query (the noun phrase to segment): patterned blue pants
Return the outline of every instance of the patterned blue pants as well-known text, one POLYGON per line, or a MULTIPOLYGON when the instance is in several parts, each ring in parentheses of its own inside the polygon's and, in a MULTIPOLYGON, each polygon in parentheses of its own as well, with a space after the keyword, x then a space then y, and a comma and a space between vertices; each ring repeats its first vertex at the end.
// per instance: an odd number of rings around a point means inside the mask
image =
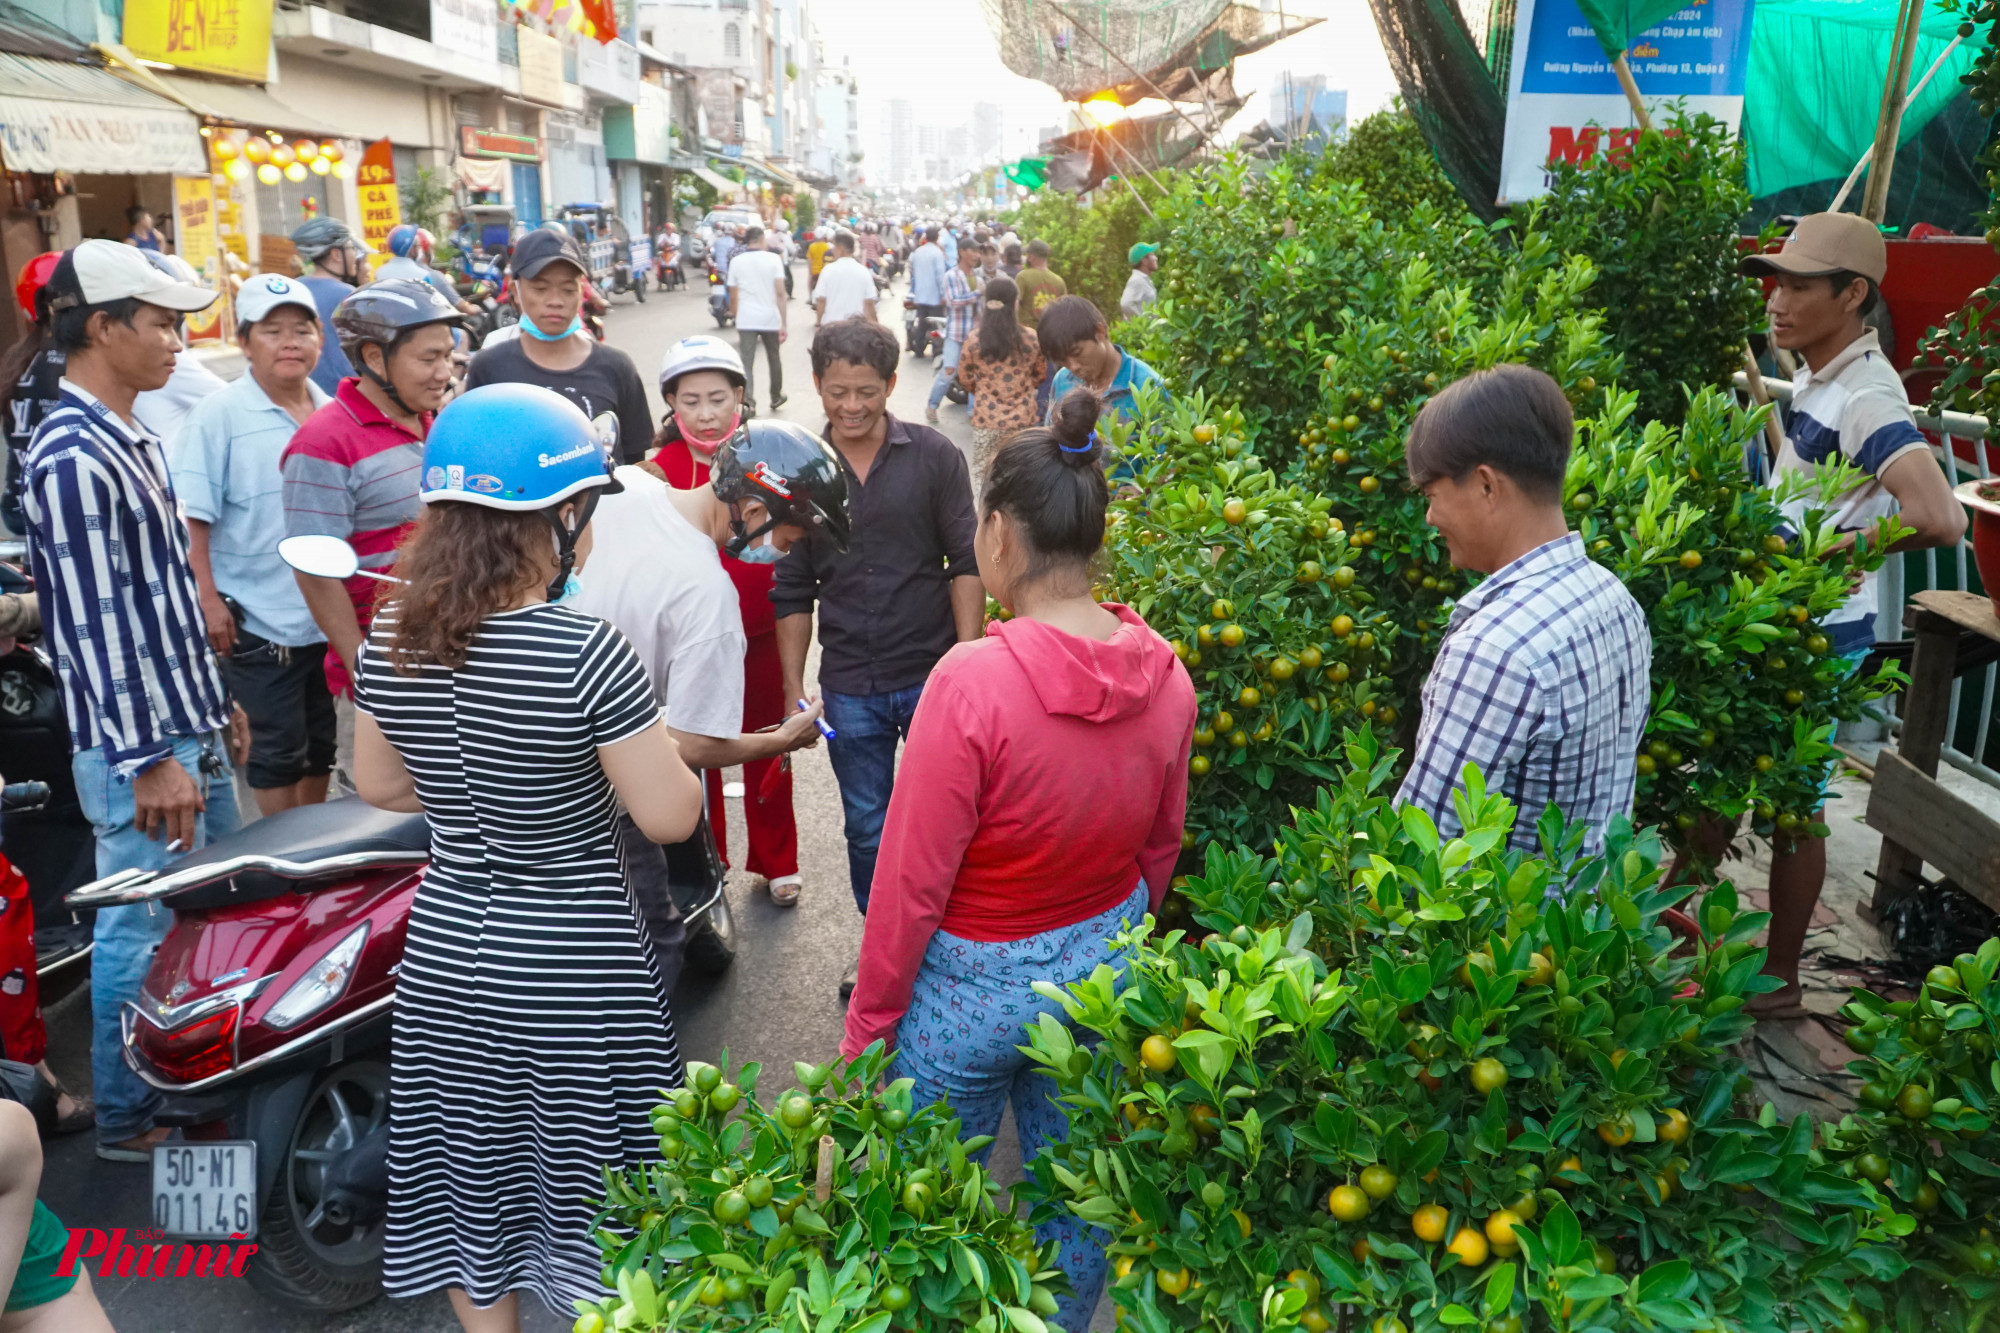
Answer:
MULTIPOLYGON (((1011 1100, 1024 1163, 1033 1159, 1044 1145, 1066 1139, 1068 1118, 1054 1100, 1057 1086, 1017 1049, 1025 1040, 1023 1029, 1047 1011, 1063 1019, 1061 1008, 1033 992, 1032 983, 1042 979, 1061 986, 1086 978, 1099 964, 1113 961, 1110 941, 1124 922, 1139 923, 1148 911, 1148 893, 1143 881, 1128 899, 1106 912, 1076 924, 1007 943, 977 942, 938 931, 929 946, 898 1033, 894 1076, 913 1077, 915 1105, 926 1105, 943 1096, 960 1120, 965 1137, 997 1134, 1004 1110, 1011 1100)), ((1085 1333, 1102 1290, 1107 1262, 1102 1237, 1079 1219, 1072 1216, 1038 1228, 1038 1239, 1060 1242, 1059 1262, 1076 1293, 1062 1302, 1055 1320, 1071 1333, 1085 1333)))

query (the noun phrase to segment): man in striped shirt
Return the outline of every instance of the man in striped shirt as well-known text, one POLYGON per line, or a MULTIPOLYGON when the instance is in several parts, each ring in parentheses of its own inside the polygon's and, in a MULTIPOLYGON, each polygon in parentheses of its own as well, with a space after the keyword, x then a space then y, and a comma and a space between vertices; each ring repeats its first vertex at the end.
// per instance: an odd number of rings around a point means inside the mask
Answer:
POLYGON ((962 349, 972 336, 979 306, 979 290, 974 277, 980 252, 969 243, 961 249, 956 265, 947 272, 943 292, 946 309, 946 328, 939 366, 930 392, 925 419, 932 426, 939 424, 939 407, 956 375, 962 349))
MULTIPOLYGON (((94 239, 63 255, 40 297, 48 339, 67 359, 58 397, 28 446, 24 500, 33 569, 49 642, 63 684, 79 803, 96 830, 96 872, 103 877, 128 868, 156 868, 237 826, 228 730, 233 716, 209 642, 162 444, 132 414, 137 394, 162 387, 174 372, 181 313, 209 306, 215 295, 161 273, 132 248, 94 239)), ((99 910, 92 963, 93 1062, 99 1157, 144 1162, 165 1131, 152 1127, 159 1100, 123 1063, 120 1010, 133 1000, 172 914, 134 905, 99 910)))
POLYGON ((1555 380, 1530 366, 1502 365, 1459 380, 1426 404, 1411 427, 1406 446, 1409 475, 1429 500, 1428 521, 1443 535, 1453 566, 1489 576, 1457 601, 1422 696, 1422 717, 1411 766, 1397 798, 1427 811, 1447 838, 1462 832, 1454 798, 1469 764, 1480 768, 1488 792, 1507 797, 1518 808, 1508 845, 1529 853, 1541 850, 1536 825, 1549 806, 1585 826, 1585 852, 1600 851, 1608 822, 1633 808, 1638 747, 1649 715, 1651 638, 1645 614, 1612 572, 1588 560, 1581 539, 1568 529, 1560 502, 1574 429, 1570 407, 1555 380))

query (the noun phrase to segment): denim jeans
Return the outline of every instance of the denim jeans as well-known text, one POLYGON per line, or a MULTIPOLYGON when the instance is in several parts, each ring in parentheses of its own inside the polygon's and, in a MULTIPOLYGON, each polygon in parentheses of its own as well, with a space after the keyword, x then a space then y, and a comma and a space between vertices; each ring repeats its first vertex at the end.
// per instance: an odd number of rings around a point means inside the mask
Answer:
POLYGON ((841 794, 851 885, 859 911, 866 913, 881 836, 893 787, 898 739, 906 739, 923 689, 922 685, 879 695, 844 695, 828 691, 823 694, 825 719, 837 734, 829 744, 829 754, 841 794))
POLYGON ((943 401, 949 387, 955 378, 963 345, 961 341, 948 338, 944 341, 938 369, 929 395, 928 408, 935 411, 943 401))
MULTIPOLYGON (((143 978, 172 921, 172 912, 155 904, 132 904, 99 910, 95 919, 91 975, 93 1029, 91 1057, 98 1137, 101 1143, 116 1143, 147 1132, 161 1097, 126 1067, 122 1052, 121 1011, 125 1002, 136 1001, 143 978)), ((129 868, 159 869, 184 853, 168 854, 165 841, 151 838, 136 827, 132 780, 113 775, 106 753, 101 747, 73 755, 72 770, 81 809, 95 827, 97 876, 104 877, 129 868)), ((197 820, 194 850, 236 831, 239 824, 234 775, 229 763, 225 733, 174 738, 174 757, 204 791, 207 809, 197 820), (203 756, 212 754, 211 771, 204 774, 203 756)))

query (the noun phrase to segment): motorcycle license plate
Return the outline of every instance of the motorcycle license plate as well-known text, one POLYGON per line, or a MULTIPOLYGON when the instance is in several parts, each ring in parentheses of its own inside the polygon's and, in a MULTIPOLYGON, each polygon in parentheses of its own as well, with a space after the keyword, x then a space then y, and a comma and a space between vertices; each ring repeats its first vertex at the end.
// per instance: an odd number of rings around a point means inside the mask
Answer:
POLYGON ((213 1238, 254 1237, 257 1229, 257 1145, 250 1141, 168 1141, 152 1149, 153 1207, 156 1227, 172 1236, 213 1238))

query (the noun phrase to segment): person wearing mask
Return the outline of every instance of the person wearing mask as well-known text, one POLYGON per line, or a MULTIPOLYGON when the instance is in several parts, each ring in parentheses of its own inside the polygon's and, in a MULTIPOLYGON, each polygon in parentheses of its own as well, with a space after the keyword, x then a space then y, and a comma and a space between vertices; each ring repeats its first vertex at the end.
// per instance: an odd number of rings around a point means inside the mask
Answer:
POLYGON ((947 273, 945 288, 946 323, 943 345, 926 408, 926 423, 934 427, 940 423, 939 408, 956 376, 962 350, 970 338, 979 314, 980 298, 975 278, 979 251, 968 244, 960 252, 960 262, 947 273))
POLYGON ((937 243, 937 230, 917 232, 918 243, 909 260, 910 284, 909 299, 915 303, 918 315, 923 318, 945 319, 945 278, 952 266, 937 243))
POLYGON ((939 246, 948 267, 956 266, 959 261, 960 241, 955 228, 950 225, 941 225, 933 229, 933 238, 939 246))
POLYGON ((301 280, 311 293, 322 323, 320 360, 312 375, 314 384, 328 396, 336 392, 341 380, 355 373, 330 325, 332 311, 359 286, 371 280, 365 257, 374 251, 352 233, 346 223, 326 216, 308 221, 290 233, 295 252, 305 271, 301 280))
MULTIPOLYGON (((233 769, 248 732, 232 715, 200 611, 200 592, 189 563, 187 536, 162 447, 133 412, 138 394, 167 384, 182 346, 177 331, 183 314, 211 305, 216 294, 172 279, 131 246, 91 239, 64 253, 37 294, 39 329, 66 357, 58 400, 37 429, 25 460, 24 509, 33 579, 41 594, 44 631, 61 679, 78 801, 95 832, 98 877, 133 869, 153 870, 236 829, 233 769)), ((91 961, 92 1059, 99 1157, 143 1163, 168 1131, 152 1122, 162 1099, 123 1063, 122 1009, 138 998, 140 984, 173 916, 136 903, 97 912, 91 961)))
POLYGON ((970 393, 973 437, 972 477, 976 488, 982 484, 994 451, 1010 434, 1038 423, 1036 401, 1045 366, 1035 332, 1021 328, 1015 316, 1019 290, 1012 280, 1003 276, 986 283, 983 294, 983 313, 974 336, 960 356, 958 381, 970 393))
POLYGON ((580 605, 623 627, 649 663, 684 757, 706 773, 711 830, 728 860, 722 769, 742 764, 748 849, 737 868, 763 877, 773 903, 793 907, 802 891, 788 752, 817 742, 817 708, 801 710, 785 696, 772 601, 774 559, 820 523, 795 521, 789 505, 767 490, 744 485, 751 468, 766 462, 787 489, 822 495, 824 512, 845 525, 845 484, 824 444, 787 423, 746 423, 742 414, 744 375, 739 354, 719 337, 699 334, 669 348, 660 372, 661 394, 669 409, 653 455, 615 503, 616 532, 599 546, 600 573, 587 584, 580 605), (769 537, 731 552, 738 536, 759 531, 775 516, 784 519, 769 537))
POLYGON ((738 331, 739 346, 746 377, 745 403, 754 413, 756 356, 760 343, 766 355, 770 381, 769 411, 776 413, 787 400, 783 392, 781 345, 788 337, 789 301, 785 282, 787 267, 779 257, 762 246, 763 228, 753 225, 745 229, 744 248, 729 260, 728 281, 731 316, 738 331))
MULTIPOLYGON (((332 399, 301 425, 279 459, 288 536, 331 534, 353 545, 363 569, 387 572, 398 544, 421 513, 419 498, 424 435, 451 387, 454 333, 464 318, 427 284, 396 278, 360 288, 336 307, 331 324, 358 374, 342 381, 332 399)), ((350 696, 354 659, 369 624, 380 582, 360 574, 343 582, 295 571, 295 579, 328 650, 324 661, 328 685, 336 697, 350 696)))
MULTIPOLYGON (((850 883, 859 910, 866 915, 881 831, 895 777, 897 742, 906 735, 931 667, 954 645, 982 634, 985 602, 973 555, 974 512, 965 455, 945 435, 926 427, 903 422, 887 411, 900 357, 896 337, 880 325, 850 319, 820 329, 811 350, 814 376, 828 420, 826 433, 846 481, 853 537, 846 552, 819 538, 797 545, 778 567, 772 594, 786 699, 805 699, 805 672, 817 616, 821 645, 819 676, 829 723, 837 733, 828 750, 841 795, 850 883)), ((852 972, 842 982, 842 998, 852 989, 852 972)))
POLYGON ((251 721, 251 748, 245 774, 260 812, 264 815, 325 800, 336 751, 336 715, 324 668, 327 645, 290 570, 273 557, 287 529, 280 458, 301 424, 330 401, 309 377, 319 358, 321 329, 315 300, 301 281, 266 272, 249 278, 237 294, 238 339, 248 372, 196 406, 169 454, 174 484, 182 500, 190 537, 190 557, 208 633, 226 684, 251 721))
MULTIPOLYGON (((912 1077, 917 1105, 945 1098, 966 1136, 994 1135, 1011 1101, 1024 1164, 1068 1133, 1052 1081, 1020 1052, 1021 1027, 1065 1012, 1035 988, 1069 986, 1114 960, 1113 938, 1160 906, 1180 851, 1196 710, 1194 685, 1169 644, 1129 607, 1093 600, 1090 568, 1104 541, 1109 492, 1094 432, 1098 400, 1077 391, 1057 402, 1051 427, 1022 430, 995 453, 980 501, 977 553, 983 584, 1012 617, 948 651, 931 674, 915 716, 889 812, 841 1051, 850 1058, 880 1039, 895 1048, 894 1077, 912 1077)), ((1075 1293, 1061 1303, 1054 1321, 1074 1333, 1087 1330, 1105 1278, 1104 1244, 1087 1223, 1068 1217, 1040 1228, 1039 1240, 1057 1240, 1075 1293)))
POLYGON ((164 235, 155 227, 153 216, 145 206, 135 205, 126 210, 129 231, 123 243, 141 250, 164 254, 166 248, 164 235))
POLYGON ((1110 411, 1123 419, 1135 411, 1135 391, 1149 384, 1165 384, 1149 364, 1110 342, 1106 321, 1093 303, 1081 296, 1064 296, 1049 305, 1036 325, 1042 353, 1057 367, 1051 388, 1052 402, 1059 401, 1074 387, 1085 387, 1096 393, 1110 411))
POLYGON ((1127 255, 1132 272, 1121 296, 1120 309, 1125 318, 1137 318, 1158 299, 1158 293, 1150 275, 1158 269, 1158 244, 1134 243, 1127 255))
POLYGON ((1461 832, 1455 800, 1468 764, 1477 764, 1490 793, 1506 797, 1517 809, 1508 845, 1531 855, 1541 850, 1537 824, 1549 805, 1586 827, 1583 855, 1600 852, 1609 822, 1632 811, 1638 755, 1651 707, 1651 634, 1645 614, 1614 573, 1588 559, 1582 539, 1568 527, 1561 496, 1575 430, 1569 403, 1554 378, 1527 365, 1504 364, 1460 378, 1427 402, 1411 425, 1405 447, 1410 482, 1429 500, 1427 520, 1439 531, 1454 567, 1488 576, 1457 600, 1422 693, 1422 719, 1398 801, 1427 811, 1446 840, 1461 832))
POLYGON ((401 1299, 445 1288, 462 1327, 475 1333, 519 1330, 518 1292, 531 1291, 556 1310, 600 1291, 591 1195, 606 1168, 617 1172, 658 1157, 648 1116, 661 1088, 680 1086, 684 1074, 662 978, 626 890, 614 821, 621 805, 644 835, 659 844, 683 841, 699 826, 702 788, 675 748, 637 652, 612 625, 562 604, 589 566, 593 505, 619 487, 592 423, 564 396, 536 384, 500 383, 469 390, 441 411, 424 443, 424 514, 395 562, 399 584, 376 618, 357 662, 355 779, 360 798, 381 809, 428 815, 433 858, 411 908, 393 1016, 383 1289, 401 1299))
POLYGON ((979 257, 979 264, 976 277, 978 286, 982 287, 995 278, 1001 276, 1001 263, 998 247, 992 241, 983 241, 978 245, 979 257))
POLYGON ((834 258, 822 271, 813 290, 816 328, 830 322, 851 318, 862 318, 873 323, 877 317, 877 290, 873 275, 855 257, 855 236, 844 230, 836 234, 832 246, 834 258))
MULTIPOLYGON (((1767 480, 1776 488, 1840 464, 1856 469, 1853 483, 1835 504, 1830 520, 1840 537, 1821 558, 1839 558, 1858 545, 1865 549, 1877 542, 1876 524, 1892 514, 1911 532, 1887 548, 1891 553, 1952 546, 1965 532, 1966 514, 1914 421, 1905 387, 1864 318, 1881 302, 1888 255, 1879 229, 1857 214, 1821 213, 1802 218, 1778 254, 1746 257, 1739 267, 1748 275, 1775 279, 1766 302, 1775 343, 1800 357, 1791 400, 1783 413, 1785 441, 1767 480)), ((1784 983, 1780 989, 1751 998, 1745 1009, 1762 1017, 1807 1017, 1798 975, 1800 955, 1826 878, 1826 840, 1809 836, 1794 839, 1781 833, 1773 838, 1769 890, 1771 921, 1765 972, 1784 983)), ((1861 578, 1842 607, 1825 617, 1824 631, 1849 673, 1856 672, 1874 644, 1878 607, 1877 574, 1861 578)), ((1711 865, 1725 855, 1733 828, 1702 830, 1711 865)), ((1804 530, 1807 510, 1820 504, 1810 490, 1785 504, 1795 528, 1804 530)), ((1837 766, 1829 764, 1822 780, 1822 797, 1830 786, 1837 766)))
POLYGON ((524 235, 516 245, 511 265, 513 297, 520 314, 520 337, 483 349, 473 357, 465 378, 466 390, 504 381, 535 384, 563 393, 592 421, 609 414, 616 428, 611 453, 620 464, 643 459, 652 439, 652 418, 643 381, 628 354, 589 335, 582 326, 587 264, 580 247, 568 233, 540 227, 524 235))

